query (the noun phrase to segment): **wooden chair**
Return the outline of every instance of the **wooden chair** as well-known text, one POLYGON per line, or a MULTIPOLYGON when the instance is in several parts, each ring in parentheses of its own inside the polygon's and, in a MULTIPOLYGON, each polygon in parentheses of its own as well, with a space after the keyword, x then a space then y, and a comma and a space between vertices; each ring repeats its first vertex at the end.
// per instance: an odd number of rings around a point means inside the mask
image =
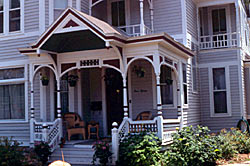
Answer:
POLYGON ((90 123, 89 121, 88 128, 88 139, 90 139, 91 135, 95 135, 98 140, 99 140, 99 123, 95 122, 96 121, 91 121, 90 123), (92 133, 91 129, 95 129, 94 133, 93 131, 92 133))
POLYGON ((151 120, 152 118, 152 113, 149 111, 145 111, 140 113, 139 112, 139 116, 138 114, 136 118, 137 122, 139 120, 151 120))
POLYGON ((70 141, 71 136, 76 134, 80 134, 82 135, 84 139, 86 139, 85 124, 85 122, 81 120, 80 116, 76 113, 66 113, 63 118, 66 123, 66 127, 68 136, 68 141, 70 141))

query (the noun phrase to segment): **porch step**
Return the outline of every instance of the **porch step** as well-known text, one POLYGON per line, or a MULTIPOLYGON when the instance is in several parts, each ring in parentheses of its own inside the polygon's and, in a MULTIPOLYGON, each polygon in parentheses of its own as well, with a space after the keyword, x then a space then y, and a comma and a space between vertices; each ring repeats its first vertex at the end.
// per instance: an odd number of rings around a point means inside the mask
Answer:
MULTIPOLYGON (((91 165, 92 163, 94 152, 94 151, 90 145, 82 145, 79 147, 75 147, 75 145, 66 144, 62 149, 64 156, 64 160, 72 165, 91 165)), ((58 160, 62 160, 61 149, 59 148, 57 148, 53 153, 51 156, 49 161, 52 162, 58 160)))

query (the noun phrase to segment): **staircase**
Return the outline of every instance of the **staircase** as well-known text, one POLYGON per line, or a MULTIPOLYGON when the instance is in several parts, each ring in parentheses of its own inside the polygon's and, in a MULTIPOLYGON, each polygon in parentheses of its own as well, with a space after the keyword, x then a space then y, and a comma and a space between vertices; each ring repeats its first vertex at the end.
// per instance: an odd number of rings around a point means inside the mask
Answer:
MULTIPOLYGON (((92 165, 92 160, 94 152, 93 148, 92 150, 92 145, 76 145, 70 142, 67 142, 62 149, 64 156, 64 160, 69 163, 73 166, 75 165, 80 166, 87 166, 92 165)), ((62 160, 61 148, 57 148, 50 157, 49 162, 52 162, 58 160, 62 160)))

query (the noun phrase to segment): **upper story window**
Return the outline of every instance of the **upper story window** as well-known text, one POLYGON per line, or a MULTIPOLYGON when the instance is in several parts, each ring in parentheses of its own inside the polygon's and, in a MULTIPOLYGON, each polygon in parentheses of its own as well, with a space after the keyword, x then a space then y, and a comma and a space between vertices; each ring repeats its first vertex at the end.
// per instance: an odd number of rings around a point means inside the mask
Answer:
POLYGON ((3 18, 4 14, 4 11, 3 0, 0 0, 0 33, 3 33, 3 22, 4 16, 3 18))
POLYGON ((115 26, 124 26, 126 25, 125 12, 125 2, 124 0, 122 1, 117 1, 111 2, 111 6, 112 20, 112 25, 115 26))
POLYGON ((9 31, 11 32, 15 31, 19 31, 20 29, 21 20, 20 17, 20 0, 10 0, 9 3, 9 31))
POLYGON ((0 33, 5 33, 21 31, 22 29, 21 27, 23 20, 21 16, 22 6, 23 1, 19 0, 9 0, 3 1, 5 0, 0 0, 0 33))
POLYGON ((212 22, 213 34, 217 34, 226 33, 227 31, 226 15, 226 9, 224 8, 222 9, 216 9, 212 10, 212 22))
POLYGON ((56 20, 60 15, 60 13, 61 15, 63 11, 67 8, 68 4, 68 0, 54 0, 54 20, 56 20))

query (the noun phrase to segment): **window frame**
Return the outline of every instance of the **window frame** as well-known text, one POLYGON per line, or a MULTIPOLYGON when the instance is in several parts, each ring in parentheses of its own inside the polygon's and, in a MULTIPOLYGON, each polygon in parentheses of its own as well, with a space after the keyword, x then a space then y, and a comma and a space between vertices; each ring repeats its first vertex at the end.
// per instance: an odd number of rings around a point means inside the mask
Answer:
POLYGON ((23 34, 24 32, 24 0, 20 0, 20 7, 18 8, 10 9, 10 4, 9 0, 5 0, 7 1, 4 1, 3 20, 3 33, 0 33, 0 38, 1 36, 14 35, 23 34), (9 27, 10 21, 9 22, 10 18, 10 12, 14 10, 16 10, 19 9, 20 11, 20 30, 15 31, 11 31, 10 33, 10 25, 9 27))
POLYGON ((184 108, 188 108, 188 103, 189 105, 188 98, 189 100, 188 91, 189 93, 188 86, 188 75, 187 77, 188 74, 187 73, 188 69, 187 71, 188 67, 188 63, 186 63, 182 62, 181 66, 182 64, 182 71, 181 69, 182 75, 181 74, 182 78, 182 86, 181 84, 183 92, 183 93, 182 97, 183 96, 182 98, 183 102, 183 106, 184 108), (187 103, 185 103, 185 96, 184 89, 184 85, 187 86, 187 93, 186 91, 187 95, 187 103), (184 64, 186 67, 186 82, 184 82, 184 77, 183 72, 184 72, 183 68, 184 64))
POLYGON ((4 4, 5 4, 4 0, 3 1, 3 10, 0 11, 0 15, 2 12, 3 16, 3 22, 2 29, 3 27, 3 32, 0 32, 0 35, 4 33, 4 18, 5 16, 4 11, 5 9, 4 4))
MULTIPOLYGON (((161 68, 163 66, 169 67, 171 70, 171 77, 173 81, 172 86, 173 84, 173 104, 162 104, 162 108, 164 109, 175 108, 177 107, 177 83, 176 81, 174 72, 173 72, 171 67, 167 65, 163 64, 162 66, 161 64, 161 68)), ((156 84, 155 82, 155 86, 156 88, 156 84)), ((162 103, 162 98, 161 101, 162 103)))
POLYGON ((0 85, 4 85, 19 84, 24 84, 24 89, 25 101, 24 106, 25 104, 25 118, 23 119, 4 119, 0 120, 0 124, 3 123, 27 123, 28 121, 28 90, 28 66, 26 63, 25 65, 21 65, 11 66, 1 67, 0 69, 9 69, 20 68, 24 68, 24 77, 22 78, 10 79, 0 80, 0 85))
POLYGON ((231 98, 230 83, 229 66, 214 66, 209 68, 209 83, 210 101, 210 117, 227 117, 232 116, 231 109, 231 98), (225 77, 226 91, 227 109, 227 113, 215 113, 214 102, 214 92, 218 92, 223 90, 214 90, 213 70, 213 69, 217 69, 219 68, 224 68, 225 70, 225 77))

